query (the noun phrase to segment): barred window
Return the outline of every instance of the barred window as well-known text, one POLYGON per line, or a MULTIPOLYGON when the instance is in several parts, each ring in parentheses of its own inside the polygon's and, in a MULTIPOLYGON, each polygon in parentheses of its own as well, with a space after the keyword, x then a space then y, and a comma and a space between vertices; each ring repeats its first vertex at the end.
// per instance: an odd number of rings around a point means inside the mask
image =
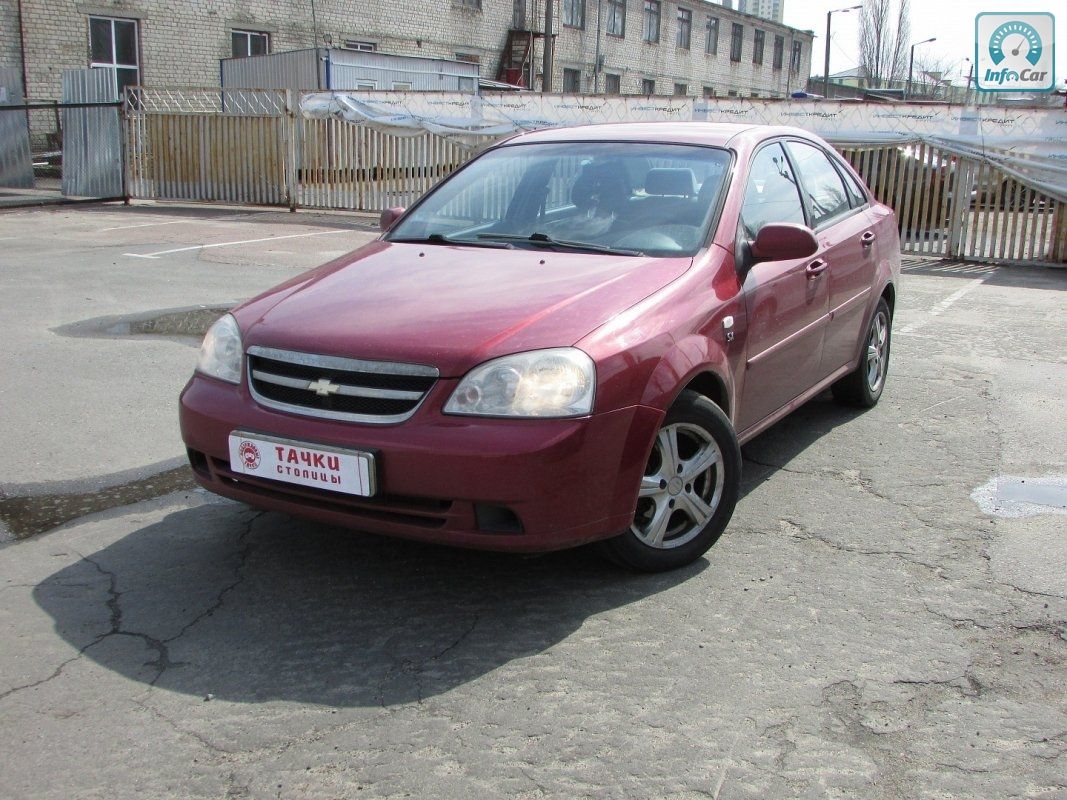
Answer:
POLYGON ((563 0, 562 19, 564 26, 582 29, 585 27, 585 0, 563 0))
POLYGON ((660 38, 661 6, 660 0, 644 0, 644 21, 643 40, 646 42, 658 42, 660 38))
POLYGON ((799 41, 794 41, 792 49, 790 71, 795 73, 800 72, 802 63, 802 57, 803 43, 799 41))
POLYGON ((719 28, 719 18, 708 15, 706 23, 706 33, 705 52, 710 55, 716 55, 718 50, 719 28))
POLYGON ((609 95, 619 95, 621 92, 621 75, 608 73, 605 76, 605 93, 609 95))
POLYGON ((677 17, 677 25, 676 42, 677 46, 683 49, 689 50, 691 45, 692 13, 690 10, 679 7, 677 17))
POLYGON ((772 68, 775 70, 781 70, 783 65, 784 51, 784 37, 780 36, 775 36, 774 41, 772 68))
POLYGON ((642 90, 642 94, 649 96, 655 94, 655 80, 646 78, 641 81, 642 90))
POLYGON ((764 56, 765 38, 765 31, 757 29, 754 32, 753 64, 758 65, 762 65, 764 56))
POLYGON ((624 37, 625 33, 626 0, 607 0, 607 22, 606 29, 607 35, 611 36, 624 37))
POLYGON ((743 33, 744 29, 742 24, 736 23, 732 23, 731 39, 730 60, 733 62, 740 62, 742 58, 743 38, 743 33))

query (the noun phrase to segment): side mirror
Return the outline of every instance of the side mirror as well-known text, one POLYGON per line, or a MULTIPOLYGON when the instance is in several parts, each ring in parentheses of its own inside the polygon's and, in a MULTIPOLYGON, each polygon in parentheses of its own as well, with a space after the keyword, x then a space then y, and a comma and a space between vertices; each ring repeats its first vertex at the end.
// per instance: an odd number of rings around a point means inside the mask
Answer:
POLYGON ((382 210, 379 221, 379 227, 384 232, 389 231, 405 212, 405 208, 401 207, 393 207, 382 210))
POLYGON ((812 230, 804 225, 796 223, 768 223, 760 229, 750 247, 751 254, 756 261, 775 261, 805 258, 817 252, 818 243, 812 230))

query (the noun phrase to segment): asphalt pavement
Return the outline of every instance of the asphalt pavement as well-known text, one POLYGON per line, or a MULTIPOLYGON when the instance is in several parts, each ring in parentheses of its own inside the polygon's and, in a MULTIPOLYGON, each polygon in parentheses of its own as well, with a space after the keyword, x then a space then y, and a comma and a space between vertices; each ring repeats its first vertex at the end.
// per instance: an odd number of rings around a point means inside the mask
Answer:
POLYGON ((1067 508, 1061 508, 1067 483, 1067 271, 907 262, 899 293, 889 379, 880 405, 862 414, 820 397, 744 447, 743 496, 727 533, 700 563, 669 575, 634 575, 579 550, 528 558, 469 552, 355 534, 233 504, 193 489, 181 464, 175 400, 197 357, 194 331, 231 304, 374 237, 367 217, 145 204, 0 211, 0 454, 0 518, 10 542, 0 545, 0 795, 7 797, 560 798, 1067 798, 1067 508))

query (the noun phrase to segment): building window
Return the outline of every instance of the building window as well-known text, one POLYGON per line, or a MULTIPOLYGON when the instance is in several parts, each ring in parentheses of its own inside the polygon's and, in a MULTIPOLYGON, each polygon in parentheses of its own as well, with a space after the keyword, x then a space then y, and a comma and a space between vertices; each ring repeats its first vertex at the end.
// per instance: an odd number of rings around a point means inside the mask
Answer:
POLYGON ((116 94, 121 100, 126 86, 140 85, 138 34, 138 23, 134 20, 99 17, 89 17, 90 50, 90 68, 112 68, 114 72, 116 94))
POLYGON ((481 10, 482 6, 481 0, 452 0, 452 6, 474 10, 481 10))
POLYGON ((733 23, 731 33, 730 61, 735 62, 740 62, 742 58, 743 36, 744 29, 742 24, 737 23, 733 23))
POLYGON ((784 37, 775 35, 774 42, 772 68, 775 70, 781 70, 783 66, 784 50, 784 37))
POLYGON ((476 54, 458 52, 454 54, 455 61, 472 64, 480 64, 480 55, 476 54))
POLYGON ((716 91, 712 86, 703 86, 702 94, 704 99, 710 99, 716 97, 716 91))
POLYGON ((606 31, 608 36, 624 37, 625 31, 626 0, 607 0, 607 22, 606 31))
POLYGON ((231 39, 232 57, 239 58, 269 53, 269 37, 268 33, 237 30, 232 30, 231 39))
POLYGON ((564 26, 582 29, 585 27, 585 0, 563 0, 562 19, 564 26))
POLYGON ((792 46, 790 71, 796 73, 800 72, 801 68, 803 43, 799 41, 794 41, 792 46))
POLYGON ((373 91, 377 89, 376 82, 370 81, 357 81, 355 85, 356 91, 373 91))
POLYGON ((756 65, 762 65, 764 56, 765 34, 763 30, 756 29, 754 32, 754 42, 752 62, 756 65))
POLYGON ((684 96, 688 95, 688 84, 684 83, 679 83, 675 82, 674 85, 674 96, 684 96))
POLYGON ((677 46, 688 51, 691 46, 692 12, 689 9, 679 8, 677 18, 677 29, 676 42, 677 46))
POLYGON ((706 35, 705 50, 708 55, 716 55, 718 49, 719 27, 719 17, 708 16, 706 23, 706 35))
POLYGON ((566 93, 581 93, 581 71, 576 69, 563 68, 563 91, 566 93))
POLYGON ((407 92, 412 90, 412 83, 408 81, 393 81, 390 88, 394 91, 403 91, 407 92))
POLYGON ((738 94, 736 90, 729 90, 727 94, 728 94, 728 97, 737 98, 738 94))
POLYGON ((753 98, 759 98, 759 92, 755 91, 750 91, 750 97, 753 98))
POLYGON ((378 43, 371 41, 365 40, 345 39, 343 45, 343 49, 357 51, 374 52, 378 50, 378 43))
POLYGON ((646 78, 641 81, 641 91, 643 95, 648 96, 655 94, 655 80, 646 78))
POLYGON ((611 95, 619 95, 621 92, 621 75, 608 73, 605 76, 605 93, 611 95))
POLYGON ((643 40, 646 42, 658 42, 660 38, 661 3, 660 0, 644 0, 644 19, 643 40))

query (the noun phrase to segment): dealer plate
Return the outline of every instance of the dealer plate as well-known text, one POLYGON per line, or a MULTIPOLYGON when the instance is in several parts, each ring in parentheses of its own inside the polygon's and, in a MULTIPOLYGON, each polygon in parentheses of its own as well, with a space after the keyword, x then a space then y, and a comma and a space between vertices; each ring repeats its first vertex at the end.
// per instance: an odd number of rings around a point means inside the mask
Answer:
POLYGON ((229 437, 230 468, 235 472, 252 476, 360 496, 372 496, 376 491, 374 453, 329 447, 234 430, 229 437))

